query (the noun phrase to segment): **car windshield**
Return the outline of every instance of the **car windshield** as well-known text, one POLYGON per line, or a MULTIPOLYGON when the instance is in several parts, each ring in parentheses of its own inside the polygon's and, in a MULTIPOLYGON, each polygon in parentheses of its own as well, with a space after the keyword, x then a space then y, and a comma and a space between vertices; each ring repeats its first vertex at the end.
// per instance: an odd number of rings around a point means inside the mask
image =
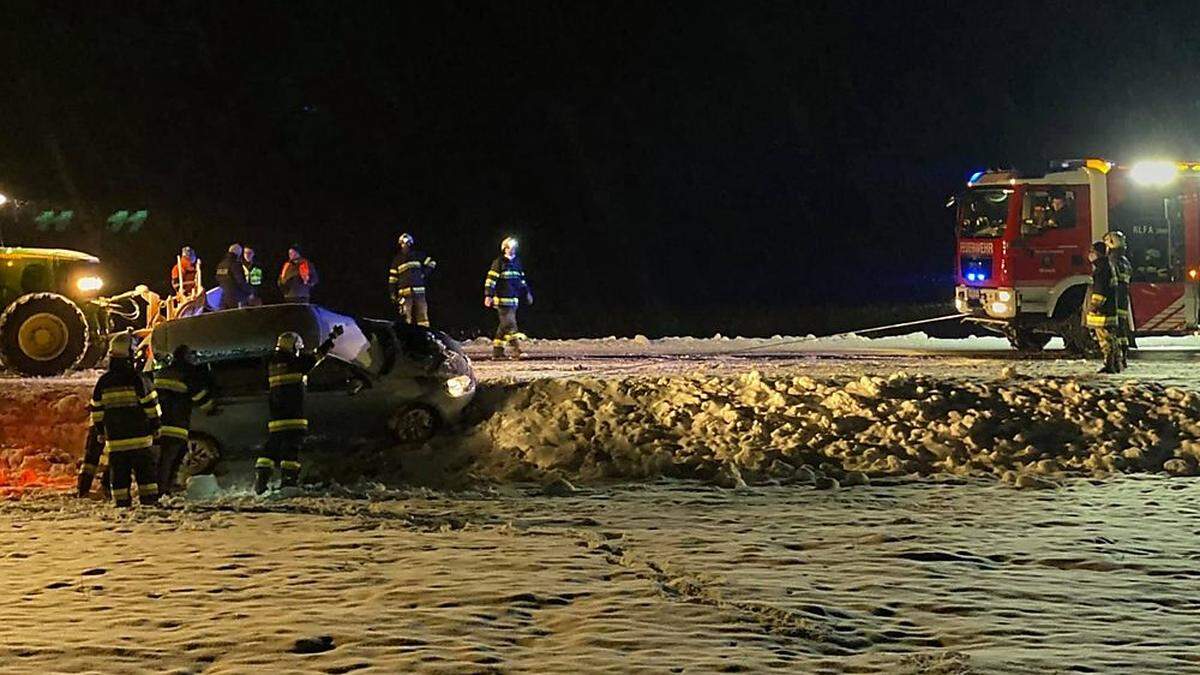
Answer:
POLYGON ((1014 192, 1010 189, 974 189, 967 192, 963 199, 959 213, 959 233, 962 238, 998 238, 1004 234, 1006 222, 1008 218, 1010 198, 1014 192))

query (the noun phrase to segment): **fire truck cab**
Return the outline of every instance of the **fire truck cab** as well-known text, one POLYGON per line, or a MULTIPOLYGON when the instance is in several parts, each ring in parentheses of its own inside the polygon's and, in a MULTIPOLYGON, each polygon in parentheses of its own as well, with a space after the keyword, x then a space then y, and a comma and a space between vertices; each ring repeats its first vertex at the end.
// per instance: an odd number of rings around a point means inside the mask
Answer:
POLYGON ((1194 333, 1198 325, 1197 278, 1200 261, 1200 163, 1151 161, 1125 167, 1098 158, 1054 162, 1046 174, 1029 176, 1009 169, 974 173, 957 202, 956 308, 969 320, 1005 335, 1016 349, 1041 350, 1053 336, 1061 336, 1069 350, 1082 353, 1090 350, 1093 339, 1081 320, 1092 270, 1088 256, 1092 245, 1112 229, 1126 233, 1127 253, 1133 267, 1131 298, 1137 335, 1194 333))

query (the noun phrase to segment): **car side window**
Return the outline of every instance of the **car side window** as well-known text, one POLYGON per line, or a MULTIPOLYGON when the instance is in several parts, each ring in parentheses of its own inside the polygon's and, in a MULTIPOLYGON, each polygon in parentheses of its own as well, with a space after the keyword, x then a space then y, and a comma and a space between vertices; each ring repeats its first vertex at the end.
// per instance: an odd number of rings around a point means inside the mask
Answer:
POLYGON ((1043 190, 1030 190, 1026 192, 1022 207, 1022 236, 1035 236, 1053 230, 1062 230, 1074 228, 1077 224, 1075 190, 1050 188, 1043 190))
POLYGON ((307 390, 315 391, 343 390, 354 377, 352 369, 350 365, 336 358, 325 358, 307 375, 307 390))

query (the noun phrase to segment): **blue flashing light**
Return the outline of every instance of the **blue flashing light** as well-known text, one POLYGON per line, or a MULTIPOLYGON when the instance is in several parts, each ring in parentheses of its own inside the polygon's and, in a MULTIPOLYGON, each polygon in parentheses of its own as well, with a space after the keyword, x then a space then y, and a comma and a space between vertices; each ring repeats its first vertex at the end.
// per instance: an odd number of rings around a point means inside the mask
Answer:
POLYGON ((981 170, 971 175, 967 183, 974 183, 978 181, 985 173, 985 171, 981 170))

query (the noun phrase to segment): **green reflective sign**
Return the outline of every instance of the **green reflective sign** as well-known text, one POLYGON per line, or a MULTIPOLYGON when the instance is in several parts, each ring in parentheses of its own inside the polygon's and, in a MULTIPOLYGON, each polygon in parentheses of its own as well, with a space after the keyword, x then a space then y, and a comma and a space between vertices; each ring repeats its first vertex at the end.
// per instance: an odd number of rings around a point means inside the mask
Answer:
POLYGON ((57 211, 50 210, 40 213, 34 220, 39 231, 43 232, 47 232, 52 230, 56 232, 64 232, 72 221, 74 214, 74 210, 57 211))

